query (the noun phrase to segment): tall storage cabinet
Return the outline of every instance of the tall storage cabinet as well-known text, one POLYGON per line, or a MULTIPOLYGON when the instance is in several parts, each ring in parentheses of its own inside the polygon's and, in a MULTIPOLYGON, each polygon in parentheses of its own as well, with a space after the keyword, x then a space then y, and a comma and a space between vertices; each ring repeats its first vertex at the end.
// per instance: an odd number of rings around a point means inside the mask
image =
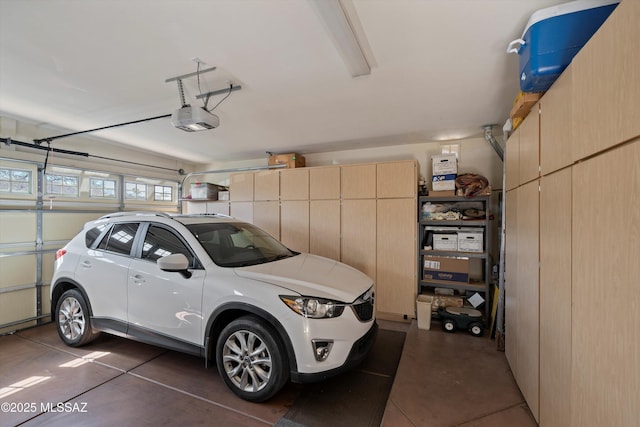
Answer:
POLYGON ((403 161, 316 167, 255 172, 250 174, 234 174, 231 185, 231 214, 254 223, 267 231, 292 249, 319 255, 343 262, 360 270, 372 278, 376 286, 377 315, 393 319, 415 317, 415 270, 417 182, 418 166, 415 160, 403 161))
POLYGON ((507 359, 517 382, 540 426, 635 426, 639 417, 637 398, 640 387, 640 343, 636 326, 640 323, 640 295, 637 284, 640 273, 640 203, 637 196, 640 192, 640 139, 639 110, 640 86, 637 71, 640 67, 640 1, 623 0, 609 18, 578 54, 564 73, 540 100, 540 116, 531 112, 521 125, 517 143, 507 142, 506 173, 522 167, 522 125, 539 120, 540 178, 507 188, 506 202, 505 325, 507 359), (534 203, 535 192, 531 185, 539 187, 537 208, 534 203), (539 212, 537 220, 531 210, 539 212))

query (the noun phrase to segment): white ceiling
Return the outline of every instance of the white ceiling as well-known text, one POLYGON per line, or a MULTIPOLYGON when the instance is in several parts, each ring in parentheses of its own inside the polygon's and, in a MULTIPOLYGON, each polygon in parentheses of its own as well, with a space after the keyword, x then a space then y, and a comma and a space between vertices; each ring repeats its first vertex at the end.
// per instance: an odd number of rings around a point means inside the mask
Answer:
MULTIPOLYGON (((368 46, 364 47, 373 68, 370 75, 352 79, 315 9, 307 0, 0 0, 0 115, 31 121, 44 127, 52 136, 171 113, 181 105, 176 82, 165 83, 165 79, 197 71, 193 58, 200 58, 207 68, 215 66, 218 70, 200 75, 201 92, 224 88, 229 80, 242 87, 216 108, 221 124, 217 129, 190 134, 172 127, 168 118, 93 133, 95 137, 170 155, 196 163, 259 158, 267 151, 314 153, 346 149, 481 136, 485 124, 504 124, 518 89, 518 57, 504 53, 508 42, 520 36, 532 11, 563 2, 559 0, 345 0, 355 10, 368 46)), ((196 78, 184 79, 187 101, 198 107, 196 78)), ((209 108, 221 99, 211 99, 209 108)))

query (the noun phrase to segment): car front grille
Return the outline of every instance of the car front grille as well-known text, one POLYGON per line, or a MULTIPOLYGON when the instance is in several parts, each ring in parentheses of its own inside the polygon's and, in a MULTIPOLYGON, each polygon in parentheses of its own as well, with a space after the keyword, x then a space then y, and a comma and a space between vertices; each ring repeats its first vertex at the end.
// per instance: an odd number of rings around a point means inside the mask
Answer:
POLYGON ((373 318, 374 308, 374 294, 372 288, 358 298, 351 306, 352 309, 359 321, 364 322, 371 320, 373 318))

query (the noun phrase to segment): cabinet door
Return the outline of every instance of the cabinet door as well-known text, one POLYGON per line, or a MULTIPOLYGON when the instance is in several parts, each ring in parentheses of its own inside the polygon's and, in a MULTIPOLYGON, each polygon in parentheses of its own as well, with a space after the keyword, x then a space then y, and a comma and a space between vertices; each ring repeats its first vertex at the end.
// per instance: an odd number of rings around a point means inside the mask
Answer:
POLYGON ((377 276, 376 283, 377 291, 378 311, 402 316, 415 317, 416 285, 416 208, 416 199, 378 199, 377 204, 377 244, 377 276))
POLYGON ((539 103, 536 103, 531 109, 530 113, 521 124, 519 128, 520 132, 519 149, 519 183, 523 184, 539 177, 540 152, 539 139, 539 103))
POLYGON ((571 406, 570 402, 571 390, 571 234, 571 169, 567 168, 542 178, 540 196, 540 420, 540 425, 559 426, 570 426, 571 406))
POLYGON ((230 201, 253 201, 254 197, 254 173, 235 173, 230 176, 230 201))
POLYGON ((225 215, 230 215, 230 211, 229 202, 225 201, 219 201, 217 202, 206 202, 206 213, 215 213, 225 215))
POLYGON ((375 281, 376 279, 376 199, 369 199, 367 200, 343 200, 341 214, 341 261, 361 271, 366 274, 375 281))
POLYGON ((279 200, 279 194, 280 190, 279 183, 279 171, 275 170, 264 171, 256 172, 254 177, 255 183, 255 195, 254 200, 259 201, 272 201, 279 200))
POLYGON ((186 202, 186 213, 189 214, 199 214, 206 213, 207 211, 207 207, 206 202, 194 202, 188 201, 190 202, 186 202))
POLYGON ((253 208, 253 222, 254 224, 270 234, 275 238, 279 240, 280 238, 280 209, 278 201, 255 201, 253 208))
POLYGON ((505 206, 505 311, 505 354, 515 378, 518 378, 517 347, 518 338, 517 315, 517 292, 518 288, 517 273, 517 251, 518 247, 517 220, 517 207, 518 193, 515 189, 506 193, 505 206))
POLYGON ((512 134, 509 138, 506 144, 505 166, 506 176, 506 190, 510 190, 515 188, 520 184, 519 171, 519 160, 520 138, 520 126, 512 134))
POLYGON ((309 198, 312 200, 319 200, 340 199, 340 166, 331 166, 327 167, 309 168, 309 198))
POLYGON ((516 379, 520 388, 535 419, 539 421, 539 283, 539 182, 535 180, 518 188, 517 205, 517 281, 516 302, 517 310, 516 317, 517 339, 516 347, 517 357, 517 374, 516 379))
POLYGON ((309 244, 311 253, 333 259, 339 261, 340 259, 340 200, 310 200, 309 244))
POLYGON ((280 200, 309 200, 309 170, 304 168, 301 169, 291 169, 280 171, 280 200))
POLYGON ((301 252, 309 252, 309 201, 282 201, 280 208, 280 240, 284 245, 293 250, 301 252))
POLYGON ((572 139, 572 71, 574 67, 570 64, 540 101, 541 106, 540 125, 540 144, 541 174, 545 175, 560 169, 572 163, 571 155, 572 139))
POLYGON ((355 165, 343 166, 341 172, 341 190, 343 199, 376 199, 376 164, 366 164, 364 165, 355 165))
POLYGON ((231 201, 230 204, 230 216, 246 222, 253 223, 254 219, 253 212, 253 202, 235 202, 231 201))
MULTIPOLYGON (((638 424, 638 391, 640 387, 640 295, 638 281, 640 274, 640 214, 638 198, 640 191, 640 139, 634 142, 580 163, 573 167, 573 222, 572 245, 572 383, 571 404, 573 425, 634 426, 638 424)), ((622 5, 632 3, 627 0, 622 5)))
POLYGON ((409 161, 382 163, 378 163, 376 168, 377 174, 377 198, 410 198, 416 196, 417 188, 417 162, 413 161, 409 161))
POLYGON ((573 148, 573 160, 578 160, 640 135, 640 79, 637 74, 640 69, 640 26, 637 21, 640 14, 640 2, 636 0, 626 0, 621 2, 600 28, 581 50, 573 60, 573 130, 576 143, 573 148))

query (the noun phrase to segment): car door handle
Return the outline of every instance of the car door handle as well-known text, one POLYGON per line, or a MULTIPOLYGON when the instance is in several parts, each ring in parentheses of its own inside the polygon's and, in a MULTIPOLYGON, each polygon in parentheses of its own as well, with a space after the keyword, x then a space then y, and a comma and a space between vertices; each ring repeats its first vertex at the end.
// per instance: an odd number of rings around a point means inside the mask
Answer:
POLYGON ((138 275, 134 275, 130 277, 132 278, 131 279, 134 284, 142 284, 146 282, 144 278, 142 276, 138 275))
POLYGON ((89 268, 91 268, 91 262, 87 260, 86 260, 82 262, 82 267, 89 268))

